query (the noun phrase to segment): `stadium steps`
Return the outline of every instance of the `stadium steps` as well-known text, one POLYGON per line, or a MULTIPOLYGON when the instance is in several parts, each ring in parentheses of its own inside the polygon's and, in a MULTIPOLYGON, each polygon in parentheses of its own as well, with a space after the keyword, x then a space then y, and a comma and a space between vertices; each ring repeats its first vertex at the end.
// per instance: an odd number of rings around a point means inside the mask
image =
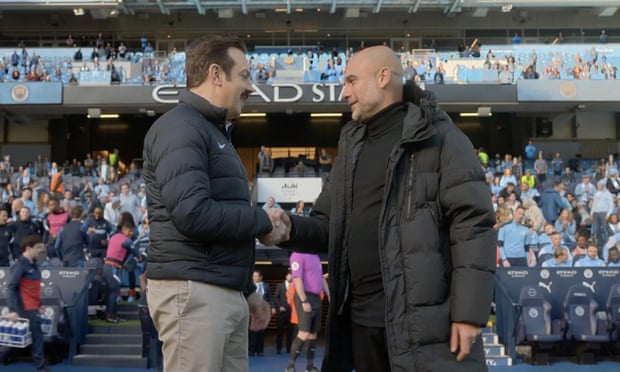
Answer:
MULTIPOLYGON (((91 325, 84 344, 80 345, 79 353, 73 359, 72 364, 82 366, 128 368, 148 368, 148 363, 147 358, 142 357, 142 331, 139 325, 130 325, 126 323, 118 323, 120 324, 100 325, 91 325)), ((131 320, 138 320, 137 305, 133 304, 118 304, 118 316, 126 319, 132 323, 131 320)))
POLYGON ((498 337, 494 330, 492 324, 482 330, 482 337, 484 345, 484 349, 486 361, 487 366, 512 366, 512 358, 505 353, 505 346, 499 343, 498 337))

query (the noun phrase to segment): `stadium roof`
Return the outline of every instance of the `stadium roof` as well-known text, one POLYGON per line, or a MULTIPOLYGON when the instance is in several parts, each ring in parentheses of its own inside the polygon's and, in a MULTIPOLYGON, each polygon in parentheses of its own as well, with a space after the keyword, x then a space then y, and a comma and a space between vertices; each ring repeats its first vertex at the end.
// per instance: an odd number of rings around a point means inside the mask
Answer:
POLYGON ((319 11, 333 13, 340 11, 350 18, 359 17, 359 13, 376 13, 394 11, 413 13, 427 11, 433 11, 447 13, 459 13, 465 11, 473 11, 472 16, 485 17, 488 11, 496 11, 509 12, 515 9, 567 7, 593 9, 600 16, 613 16, 619 5, 618 0, 78 0, 0 0, 0 9, 5 10, 35 9, 48 10, 63 8, 77 10, 98 12, 105 11, 107 16, 113 17, 120 14, 133 15, 139 12, 154 12, 164 14, 169 14, 174 11, 194 11, 202 15, 213 11, 223 18, 229 18, 236 14, 246 14, 269 11, 292 13, 308 11, 319 11))

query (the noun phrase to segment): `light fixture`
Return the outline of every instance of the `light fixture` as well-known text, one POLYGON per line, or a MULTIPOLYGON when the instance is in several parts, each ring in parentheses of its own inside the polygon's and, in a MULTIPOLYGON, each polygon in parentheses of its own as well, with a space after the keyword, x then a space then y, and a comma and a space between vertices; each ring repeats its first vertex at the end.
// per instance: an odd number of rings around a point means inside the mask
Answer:
POLYGON ((283 13, 287 12, 287 9, 285 8, 277 8, 273 10, 278 13, 283 13))
POLYGON ((82 8, 74 8, 73 11, 74 16, 81 16, 85 15, 85 10, 82 8))
POLYGON ((266 117, 266 113, 242 113, 241 112, 240 117, 266 117))
POLYGON ((460 117, 491 117, 493 113, 489 112, 485 114, 481 114, 477 112, 464 112, 459 114, 460 117))
POLYGON ((255 264, 258 265, 271 265, 274 263, 271 261, 255 261, 255 264))
POLYGON ((322 118, 329 117, 341 117, 344 115, 341 113, 311 113, 310 116, 313 117, 317 118, 324 117, 322 118))
POLYGON ((118 114, 107 114, 93 115, 89 114, 88 113, 87 118, 91 119, 91 118, 110 119, 116 119, 120 117, 120 115, 118 114))
POLYGON ((513 6, 511 3, 508 3, 501 6, 501 12, 506 13, 510 12, 512 10, 513 6))

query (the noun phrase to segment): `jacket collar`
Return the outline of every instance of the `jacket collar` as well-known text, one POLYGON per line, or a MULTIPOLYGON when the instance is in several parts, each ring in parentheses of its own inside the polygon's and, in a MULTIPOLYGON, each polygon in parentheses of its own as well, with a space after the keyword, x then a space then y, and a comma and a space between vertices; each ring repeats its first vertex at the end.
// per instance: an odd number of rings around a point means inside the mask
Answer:
POLYGON ((212 105, 210 102, 198 95, 188 90, 184 90, 180 92, 179 101, 191 106, 198 111, 210 121, 219 127, 225 129, 227 122, 226 118, 227 114, 227 109, 212 105))

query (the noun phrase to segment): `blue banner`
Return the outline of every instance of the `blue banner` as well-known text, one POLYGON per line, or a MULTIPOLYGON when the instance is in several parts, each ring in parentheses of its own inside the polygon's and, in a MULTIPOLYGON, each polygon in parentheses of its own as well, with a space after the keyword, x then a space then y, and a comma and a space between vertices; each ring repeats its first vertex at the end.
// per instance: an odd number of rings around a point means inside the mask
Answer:
POLYGON ((58 82, 18 82, 16 83, 4 83, 0 84, 0 105, 19 105, 24 104, 28 105, 37 104, 62 104, 62 83, 58 82))
POLYGON ((517 83, 517 101, 522 102, 532 101, 557 102, 615 102, 620 101, 620 92, 618 89, 619 82, 616 80, 519 80, 517 83))

